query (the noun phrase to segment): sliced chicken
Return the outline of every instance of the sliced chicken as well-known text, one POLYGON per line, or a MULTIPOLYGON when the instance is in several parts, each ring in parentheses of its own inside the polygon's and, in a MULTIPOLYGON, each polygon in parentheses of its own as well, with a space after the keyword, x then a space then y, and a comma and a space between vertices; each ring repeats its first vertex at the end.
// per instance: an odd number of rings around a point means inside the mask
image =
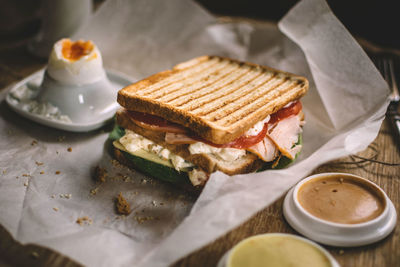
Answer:
POLYGON ((247 150, 257 155, 261 159, 266 162, 269 162, 273 160, 278 156, 278 152, 279 152, 275 145, 270 139, 270 138, 266 136, 262 141, 246 149, 247 150))
POLYGON ((296 115, 297 116, 292 116, 278 122, 277 124, 267 136, 269 137, 283 155, 293 160, 295 156, 301 149, 301 145, 294 146, 298 141, 298 135, 302 132, 300 116, 296 115))

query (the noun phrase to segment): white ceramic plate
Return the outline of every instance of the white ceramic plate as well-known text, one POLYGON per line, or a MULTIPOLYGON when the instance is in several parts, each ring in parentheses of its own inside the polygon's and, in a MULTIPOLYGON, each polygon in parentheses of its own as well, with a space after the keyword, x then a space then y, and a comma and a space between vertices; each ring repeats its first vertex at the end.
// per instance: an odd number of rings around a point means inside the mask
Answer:
MULTIPOLYGON (((19 82, 9 90, 6 97, 6 101, 12 110, 24 117, 41 124, 51 127, 67 131, 76 132, 87 132, 101 127, 107 123, 114 116, 115 112, 119 107, 119 104, 116 102, 118 90, 136 81, 135 80, 123 74, 110 70, 106 70, 106 74, 111 84, 112 89, 115 93, 115 97, 109 98, 109 105, 103 110, 98 110, 89 120, 82 122, 71 120, 70 122, 52 119, 42 115, 32 113, 23 108, 19 101, 12 97, 11 93, 24 86, 26 86, 34 92, 36 90, 36 95, 40 94, 42 80, 45 74, 45 69, 38 71, 19 82)), ((35 100, 35 96, 30 99, 35 100)))

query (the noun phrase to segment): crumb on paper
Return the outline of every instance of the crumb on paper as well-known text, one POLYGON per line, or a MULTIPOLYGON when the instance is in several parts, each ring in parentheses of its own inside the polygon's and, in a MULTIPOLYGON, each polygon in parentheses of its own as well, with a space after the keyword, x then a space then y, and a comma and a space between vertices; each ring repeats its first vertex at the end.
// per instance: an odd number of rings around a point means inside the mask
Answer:
POLYGON ((29 182, 27 181, 24 183, 25 184, 23 185, 27 187, 29 184, 29 182))
POLYGON ((157 206, 156 201, 153 200, 152 203, 153 206, 157 206))
POLYGON ((79 217, 76 221, 76 223, 80 225, 80 226, 87 225, 91 225, 93 223, 92 219, 91 219, 87 216, 82 216, 84 217, 79 217))
POLYGON ((135 216, 134 219, 140 224, 141 224, 147 221, 160 220, 160 218, 159 217, 147 216, 142 216, 144 217, 139 216, 135 216))
POLYGON ((70 146, 67 150, 68 152, 72 152, 72 148, 70 146))
POLYGON ((53 207, 53 210, 57 212, 59 209, 57 207, 53 207))
POLYGON ((102 182, 106 182, 107 174, 107 170, 103 168, 99 167, 101 166, 96 166, 95 169, 94 176, 95 180, 102 182))
POLYGON ((66 136, 59 136, 58 139, 59 142, 61 142, 65 140, 66 138, 66 136))
POLYGON ((36 165, 39 166, 43 165, 44 163, 43 162, 35 161, 36 165))
POLYGON ((97 194, 99 187, 97 187, 91 190, 90 189, 90 193, 92 196, 97 194))
POLYGON ((27 174, 22 174, 23 177, 31 177, 31 175, 27 174))
POLYGON ((41 170, 40 174, 44 174, 46 172, 42 171, 41 170))
POLYGON ((2 173, 5 174, 6 174, 7 170, 3 170, 2 173))
POLYGON ((50 196, 52 197, 50 198, 54 198, 53 199, 57 196, 54 194, 50 196))
POLYGON ((116 199, 116 209, 118 214, 125 215, 129 215, 131 211, 129 203, 128 203, 124 197, 123 196, 121 191, 116 199))
POLYGON ((72 194, 60 194, 60 198, 64 198, 69 199, 72 197, 72 194))
POLYGON ((59 175, 61 172, 57 170, 55 173, 57 175, 59 175))
POLYGON ((122 166, 117 160, 113 159, 112 158, 111 162, 114 167, 118 167, 122 166))
POLYGON ((30 253, 32 254, 30 254, 32 258, 36 259, 40 257, 39 256, 38 252, 34 251, 32 252, 30 253))
POLYGON ((38 144, 37 140, 33 140, 31 143, 31 146, 37 145, 38 144))

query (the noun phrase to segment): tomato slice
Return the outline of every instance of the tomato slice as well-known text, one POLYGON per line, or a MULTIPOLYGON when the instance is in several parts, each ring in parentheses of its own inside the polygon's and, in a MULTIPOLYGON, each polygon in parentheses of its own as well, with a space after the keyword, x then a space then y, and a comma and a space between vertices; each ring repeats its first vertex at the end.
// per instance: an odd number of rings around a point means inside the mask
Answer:
POLYGON ((276 112, 277 113, 272 114, 268 123, 270 124, 274 124, 288 117, 293 115, 297 115, 302 109, 302 105, 300 101, 297 101, 299 100, 293 102, 287 107, 285 107, 276 112))
POLYGON ((176 123, 171 122, 160 117, 155 115, 134 111, 128 111, 129 114, 132 121, 143 128, 156 131, 163 132, 179 133, 181 134, 189 132, 186 128, 176 123))

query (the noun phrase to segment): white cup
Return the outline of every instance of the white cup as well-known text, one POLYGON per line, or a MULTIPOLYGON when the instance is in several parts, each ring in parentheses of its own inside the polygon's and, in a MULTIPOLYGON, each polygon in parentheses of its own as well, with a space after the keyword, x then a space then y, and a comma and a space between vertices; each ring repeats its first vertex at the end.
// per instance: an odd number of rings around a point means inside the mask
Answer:
POLYGON ((41 9, 42 15, 42 24, 39 32, 28 45, 28 50, 37 57, 47 58, 49 55, 54 43, 58 40, 72 35, 77 32, 78 29, 87 22, 92 12, 92 0, 43 0, 41 9))

